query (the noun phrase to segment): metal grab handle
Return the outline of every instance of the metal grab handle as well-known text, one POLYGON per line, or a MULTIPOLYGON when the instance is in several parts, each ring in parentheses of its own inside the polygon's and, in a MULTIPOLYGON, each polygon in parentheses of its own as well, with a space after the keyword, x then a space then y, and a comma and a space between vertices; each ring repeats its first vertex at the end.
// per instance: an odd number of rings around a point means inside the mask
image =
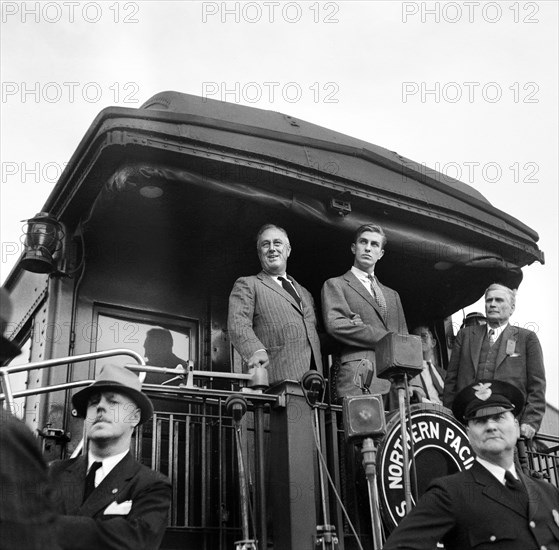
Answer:
POLYGON ((135 351, 124 348, 116 348, 118 349, 107 350, 72 356, 29 363, 23 365, 9 366, 0 368, 0 376, 2 383, 4 393, 0 395, 0 400, 4 400, 4 408, 12 409, 14 405, 14 397, 18 397, 61 390, 68 389, 89 384, 90 380, 62 384, 40 388, 36 390, 26 390, 14 393, 12 390, 9 378, 11 374, 50 367, 64 364, 80 362, 121 355, 126 355, 135 359, 139 365, 145 366, 145 361, 143 357, 135 351))

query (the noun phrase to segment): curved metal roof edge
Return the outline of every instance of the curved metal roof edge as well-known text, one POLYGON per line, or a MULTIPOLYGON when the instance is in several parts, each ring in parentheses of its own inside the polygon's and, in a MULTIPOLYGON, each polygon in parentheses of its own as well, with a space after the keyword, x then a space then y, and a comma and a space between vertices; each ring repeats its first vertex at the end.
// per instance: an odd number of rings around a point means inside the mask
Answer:
MULTIPOLYGON (((188 123, 224 131, 229 131, 288 143, 308 146, 323 150, 360 158, 413 178, 422 183, 443 191, 461 201, 502 219, 524 233, 536 243, 539 239, 538 233, 519 220, 491 205, 486 199, 482 200, 452 187, 429 175, 428 171, 437 174, 437 172, 427 168, 422 171, 415 170, 413 166, 418 164, 386 149, 319 126, 312 125, 334 136, 338 136, 372 147, 368 148, 356 147, 261 127, 242 124, 194 114, 171 111, 126 108, 122 107, 106 107, 95 118, 78 145, 45 204, 44 209, 48 211, 53 205, 57 194, 66 186, 69 175, 91 141, 95 138, 104 122, 112 118, 123 118, 148 120, 153 122, 188 123)), ((226 103, 226 105, 251 110, 255 108, 226 103)), ((276 115, 281 113, 256 109, 260 112, 276 115)), ((468 185, 454 179, 461 186, 476 191, 468 185)), ((207 102, 225 103, 208 99, 207 102)), ((199 96, 187 96, 200 100, 199 96)))

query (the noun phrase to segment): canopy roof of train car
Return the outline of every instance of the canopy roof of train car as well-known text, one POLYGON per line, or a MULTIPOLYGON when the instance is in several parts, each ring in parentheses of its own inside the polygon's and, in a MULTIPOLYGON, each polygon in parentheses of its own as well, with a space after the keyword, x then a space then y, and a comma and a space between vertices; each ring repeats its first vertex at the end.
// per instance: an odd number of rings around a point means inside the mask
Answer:
MULTIPOLYGON (((481 194, 468 185, 428 169, 389 150, 283 114, 174 92, 161 92, 137 109, 110 107, 101 112, 88 130, 43 208, 72 227, 85 218, 109 215, 114 200, 98 200, 143 189, 176 190, 161 197, 169 201, 166 220, 196 218, 193 202, 172 192, 184 187, 219 196, 222 204, 243 206, 244 224, 228 219, 227 208, 210 223, 201 216, 199 222, 225 230, 235 225, 229 239, 250 239, 258 224, 270 220, 288 227, 294 247, 313 247, 313 235, 329 239, 328 261, 317 258, 320 275, 308 274, 303 259, 291 260, 302 280, 311 279, 309 284, 319 290, 320 278, 339 274, 340 269, 349 267, 347 253, 352 233, 361 223, 376 222, 385 228, 390 243, 382 262, 387 283, 412 296, 420 288, 426 288, 424 306, 434 315, 446 315, 477 300, 488 283, 498 280, 516 287, 523 277, 519 268, 544 259, 537 245, 538 234, 509 215, 493 207, 481 194), (437 306, 433 306, 433 296, 438 293, 437 306)), ((130 208, 131 223, 163 223, 162 218, 147 216, 135 208, 130 208)))

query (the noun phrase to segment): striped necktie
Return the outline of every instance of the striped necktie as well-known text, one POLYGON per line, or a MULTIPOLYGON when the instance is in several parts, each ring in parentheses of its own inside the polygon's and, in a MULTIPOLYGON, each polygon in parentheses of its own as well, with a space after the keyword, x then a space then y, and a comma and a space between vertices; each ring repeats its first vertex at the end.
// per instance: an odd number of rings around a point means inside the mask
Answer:
POLYGON ((496 340, 495 337, 495 331, 494 329, 490 329, 488 332, 489 345, 492 347, 496 340))
POLYGON ((381 289, 377 282, 375 277, 370 274, 367 275, 368 279, 369 279, 371 291, 374 298, 381 311, 382 316, 383 320, 386 320, 387 314, 387 308, 386 301, 381 289))

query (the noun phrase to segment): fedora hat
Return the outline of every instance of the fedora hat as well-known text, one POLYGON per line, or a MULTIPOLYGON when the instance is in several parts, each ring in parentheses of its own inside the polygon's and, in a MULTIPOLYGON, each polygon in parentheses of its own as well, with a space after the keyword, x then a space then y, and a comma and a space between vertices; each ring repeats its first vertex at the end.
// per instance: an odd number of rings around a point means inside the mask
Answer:
POLYGON ((501 413, 507 411, 511 411, 515 417, 521 414, 525 404, 525 400, 521 391, 515 386, 509 383, 498 380, 480 380, 463 388, 456 396, 452 405, 452 409, 455 417, 460 421, 466 423, 471 419, 476 418, 481 418, 501 413))
POLYGON ((6 289, 0 286, 0 323, 1 329, 0 340, 1 344, 0 351, 0 362, 16 356, 22 352, 16 344, 5 337, 4 334, 6 326, 10 320, 12 313, 12 305, 10 296, 6 289))
POLYGON ((74 408, 79 417, 85 417, 90 396, 93 394, 104 391, 109 391, 121 393, 127 395, 141 409, 141 415, 140 424, 145 422, 150 419, 153 413, 153 406, 150 400, 141 390, 141 383, 139 378, 131 371, 123 367, 111 364, 103 365, 93 383, 73 395, 72 402, 74 408))

